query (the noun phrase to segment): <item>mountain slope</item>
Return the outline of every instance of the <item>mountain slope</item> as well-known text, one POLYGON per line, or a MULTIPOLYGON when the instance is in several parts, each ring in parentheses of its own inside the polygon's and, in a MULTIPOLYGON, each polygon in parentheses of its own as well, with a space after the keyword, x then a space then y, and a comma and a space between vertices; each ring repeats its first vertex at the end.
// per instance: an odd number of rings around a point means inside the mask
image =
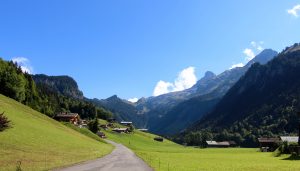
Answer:
MULTIPOLYGON (((254 63, 258 62, 262 64, 265 64, 276 56, 277 52, 270 49, 266 49, 259 54, 249 62, 246 66, 232 69, 224 72, 218 75, 216 75, 211 72, 206 72, 205 76, 201 79, 191 88, 178 93, 184 94, 182 93, 186 92, 188 99, 181 102, 177 100, 177 105, 163 113, 159 110, 155 110, 156 114, 160 114, 159 118, 155 113, 149 116, 149 126, 150 130, 156 133, 161 134, 168 135, 177 133, 183 130, 195 122, 201 119, 201 117, 209 112, 214 108, 217 103, 227 92, 245 73, 254 63)), ((164 96, 170 96, 170 94, 164 96)))
POLYGON ((79 89, 76 81, 72 78, 68 76, 49 76, 42 74, 38 74, 36 75, 32 75, 33 80, 34 78, 35 83, 39 85, 40 84, 47 85, 47 87, 53 91, 65 96, 74 98, 79 99, 84 99, 83 94, 79 89))
POLYGON ((114 117, 119 121, 132 121, 135 127, 141 128, 145 127, 145 115, 140 115, 138 114, 134 104, 128 101, 121 99, 115 95, 105 99, 101 100, 97 99, 92 99, 91 102, 100 107, 102 107, 114 113, 114 117))
POLYGON ((256 143, 256 138, 260 136, 267 136, 282 135, 292 133, 296 133, 297 127, 297 113, 300 109, 300 50, 294 50, 299 48, 298 44, 281 53, 266 65, 254 64, 249 70, 227 93, 213 111, 201 119, 190 131, 205 130, 210 130, 218 137, 224 137, 222 139, 233 137, 237 137, 242 145, 248 146, 252 146, 256 143))
POLYGON ((0 133, 0 170, 10 171, 11 170, 16 170, 16 165, 18 161, 22 161, 21 166, 23 170, 47 170, 51 168, 74 163, 99 157, 111 152, 112 146, 103 142, 97 141, 75 131, 30 108, 0 94, 0 107, 1 113, 5 110, 5 114, 11 122, 12 127, 0 133))

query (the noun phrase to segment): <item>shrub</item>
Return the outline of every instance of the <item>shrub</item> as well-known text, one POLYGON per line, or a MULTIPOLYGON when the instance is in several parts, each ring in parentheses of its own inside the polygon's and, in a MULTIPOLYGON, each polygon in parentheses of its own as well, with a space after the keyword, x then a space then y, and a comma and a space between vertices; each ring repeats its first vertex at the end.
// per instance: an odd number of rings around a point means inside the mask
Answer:
POLYGON ((0 114, 0 131, 4 131, 6 129, 10 127, 10 122, 6 116, 4 114, 4 112, 0 114))

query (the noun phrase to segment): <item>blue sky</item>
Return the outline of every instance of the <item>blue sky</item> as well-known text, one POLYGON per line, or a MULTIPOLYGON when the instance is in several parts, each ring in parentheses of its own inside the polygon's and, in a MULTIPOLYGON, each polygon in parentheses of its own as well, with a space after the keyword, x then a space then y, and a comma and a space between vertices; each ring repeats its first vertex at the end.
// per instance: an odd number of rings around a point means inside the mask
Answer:
POLYGON ((78 83, 80 88, 88 98, 106 98, 115 94, 125 99, 153 96, 156 87, 160 92, 181 90, 190 86, 208 70, 219 73, 229 68, 235 64, 246 63, 246 59, 258 53, 260 48, 270 48, 279 51, 296 42, 300 42, 300 16, 300 0, 253 0, 249 1, 231 0, 224 1, 188 0, 126 0, 87 0, 34 0, 20 1, 12 0, 1 0, 0 5, 0 56, 6 60, 17 59, 34 73, 42 73, 50 75, 71 75, 78 83))

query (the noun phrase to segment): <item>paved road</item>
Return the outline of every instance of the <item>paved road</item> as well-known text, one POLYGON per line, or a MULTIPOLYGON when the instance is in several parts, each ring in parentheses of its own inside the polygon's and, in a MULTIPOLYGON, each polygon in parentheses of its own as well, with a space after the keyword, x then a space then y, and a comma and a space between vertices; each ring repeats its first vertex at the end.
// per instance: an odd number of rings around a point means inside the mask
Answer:
POLYGON ((133 152, 123 145, 107 140, 107 142, 108 142, 115 146, 115 148, 112 153, 102 158, 86 162, 80 164, 65 168, 57 169, 53 171, 153 171, 145 162, 136 156, 133 152))

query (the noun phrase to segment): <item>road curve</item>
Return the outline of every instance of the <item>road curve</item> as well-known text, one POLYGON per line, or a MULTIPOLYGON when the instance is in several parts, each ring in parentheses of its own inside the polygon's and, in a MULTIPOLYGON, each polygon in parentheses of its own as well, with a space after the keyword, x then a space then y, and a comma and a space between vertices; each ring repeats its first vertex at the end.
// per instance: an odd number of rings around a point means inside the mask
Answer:
POLYGON ((53 170, 54 171, 153 171, 153 169, 148 166, 144 161, 139 158, 129 149, 123 145, 122 144, 118 144, 112 141, 106 140, 108 142, 115 146, 115 148, 111 154, 105 156, 105 157, 90 161, 89 161, 72 166, 53 170))

